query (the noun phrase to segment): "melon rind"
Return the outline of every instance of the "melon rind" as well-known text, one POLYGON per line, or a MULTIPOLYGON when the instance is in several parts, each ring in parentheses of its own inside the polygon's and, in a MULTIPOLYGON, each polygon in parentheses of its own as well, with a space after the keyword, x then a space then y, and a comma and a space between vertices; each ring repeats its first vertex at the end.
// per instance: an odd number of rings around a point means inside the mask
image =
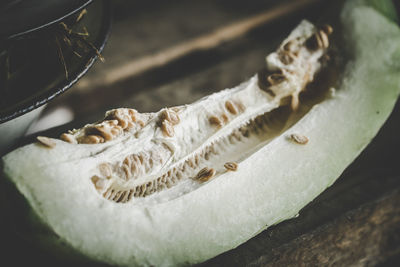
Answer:
POLYGON ((376 134, 393 109, 400 90, 400 28, 361 1, 349 1, 344 8, 341 18, 345 32, 346 47, 350 49, 352 60, 346 66, 342 80, 334 95, 315 106, 299 121, 267 145, 261 148, 240 164, 237 172, 228 172, 185 195, 163 203, 145 204, 127 203, 120 205, 104 199, 95 192, 88 179, 82 179, 89 174, 85 167, 88 162, 99 160, 100 155, 84 146, 74 151, 69 159, 68 153, 72 153, 68 143, 57 141, 57 149, 43 149, 35 143, 18 149, 3 158, 3 173, 18 188, 40 220, 70 246, 93 259, 123 266, 141 265, 170 266, 198 263, 231 249, 246 241, 267 227, 296 216, 300 210, 334 182, 348 165, 355 159, 376 134), (307 145, 299 145, 287 140, 292 133, 304 134, 310 140, 307 145), (57 158, 65 160, 54 168, 52 161, 57 158))

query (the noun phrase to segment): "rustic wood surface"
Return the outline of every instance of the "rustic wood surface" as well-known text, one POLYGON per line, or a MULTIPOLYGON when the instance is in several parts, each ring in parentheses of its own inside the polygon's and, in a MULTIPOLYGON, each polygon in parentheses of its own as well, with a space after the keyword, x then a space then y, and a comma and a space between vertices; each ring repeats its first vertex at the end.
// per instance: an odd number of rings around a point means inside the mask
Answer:
MULTIPOLYGON (((211 46, 193 48, 193 41, 201 37, 221 38, 212 34, 240 22, 252 20, 261 14, 269 14, 281 4, 289 4, 296 1, 255 1, 250 4, 245 1, 206 0, 202 1, 154 1, 146 6, 137 1, 116 1, 116 20, 111 37, 104 53, 106 64, 97 63, 90 73, 73 88, 50 104, 42 116, 42 121, 51 118, 61 106, 68 109, 74 116, 74 121, 43 133, 49 136, 57 136, 60 132, 101 118, 106 109, 123 106, 135 108, 142 112, 155 111, 163 107, 190 103, 209 93, 234 86, 249 78, 264 66, 264 59, 300 20, 306 17, 318 22, 324 22, 320 15, 335 1, 311 1, 295 12, 290 11, 285 15, 265 21, 229 39, 216 42, 211 46), (167 60, 159 64, 148 64, 149 60, 160 54, 166 56, 167 60), (105 79, 109 73, 119 74, 122 69, 123 75, 105 79), (178 47, 181 52, 172 57, 169 53, 178 47), (140 68, 135 65, 138 61, 145 62, 140 68), (190 50, 181 49, 189 46, 190 50)), ((400 256, 400 173, 398 168, 400 143, 400 104, 396 109, 377 137, 347 170, 337 182, 301 211, 298 217, 273 226, 236 248, 199 265, 204 266, 356 266, 395 265, 400 256)), ((28 263, 40 266, 71 266, 73 262, 61 262, 45 252, 26 244, 19 243, 5 234, 0 242, 9 246, 0 255, 13 262, 10 266, 21 266, 28 263), (20 252, 25 257, 16 257, 20 252)), ((29 137, 20 143, 29 141, 29 137)))

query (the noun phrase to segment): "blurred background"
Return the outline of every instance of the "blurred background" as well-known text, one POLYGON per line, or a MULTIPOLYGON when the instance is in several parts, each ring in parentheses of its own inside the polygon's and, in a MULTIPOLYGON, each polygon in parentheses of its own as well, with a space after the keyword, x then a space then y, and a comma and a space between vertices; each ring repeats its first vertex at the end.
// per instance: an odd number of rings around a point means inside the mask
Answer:
POLYGON ((130 107, 142 112, 156 111, 162 107, 190 103, 211 92, 234 86, 248 79, 264 66, 264 59, 300 20, 305 17, 318 19, 318 13, 313 11, 320 9, 323 4, 319 0, 282 1, 270 0, 238 1, 216 0, 192 1, 177 0, 167 1, 156 0, 148 1, 121 1, 113 1, 114 20, 110 36, 103 52, 104 63, 97 61, 85 76, 69 90, 50 103, 36 122, 30 126, 29 134, 76 120, 76 126, 100 119, 107 109, 118 107, 130 107))

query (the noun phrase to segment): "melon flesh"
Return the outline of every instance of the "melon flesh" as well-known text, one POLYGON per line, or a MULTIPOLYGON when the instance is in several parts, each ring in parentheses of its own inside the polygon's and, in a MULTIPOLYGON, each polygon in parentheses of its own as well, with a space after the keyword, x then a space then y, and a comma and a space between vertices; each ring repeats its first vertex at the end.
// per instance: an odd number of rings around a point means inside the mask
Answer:
MULTIPOLYGON (((146 265, 159 266, 183 265, 201 262, 239 245, 266 228, 297 215, 300 210, 334 182, 371 140, 388 117, 394 106, 400 90, 400 28, 362 1, 349 1, 342 12, 341 18, 344 30, 344 37, 351 59, 347 64, 334 94, 315 105, 295 124, 281 132, 267 143, 248 154, 240 163, 237 172, 222 172, 215 178, 180 194, 173 190, 162 192, 165 197, 150 197, 146 200, 118 203, 105 199, 95 189, 90 179, 91 167, 111 158, 110 154, 102 154, 102 145, 73 145, 57 140, 55 149, 47 149, 35 143, 18 149, 2 158, 4 178, 11 181, 28 202, 37 219, 55 233, 54 244, 58 245, 57 238, 69 246, 92 259, 122 266, 146 265), (294 133, 307 136, 310 141, 305 145, 299 145, 287 140, 294 133)), ((255 77, 243 86, 256 86, 255 77)))

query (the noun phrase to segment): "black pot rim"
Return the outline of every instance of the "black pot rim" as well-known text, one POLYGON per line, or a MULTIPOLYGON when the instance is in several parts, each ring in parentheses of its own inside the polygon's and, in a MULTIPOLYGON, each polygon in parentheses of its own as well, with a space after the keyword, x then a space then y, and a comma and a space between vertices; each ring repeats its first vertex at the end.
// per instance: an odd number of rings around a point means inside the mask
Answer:
MULTIPOLYGON (((54 17, 49 16, 51 15, 39 14, 41 15, 45 15, 46 20, 42 23, 36 23, 33 25, 24 25, 18 28, 13 31, 8 33, 4 33, 0 35, 4 40, 17 39, 24 36, 31 34, 34 32, 40 31, 44 29, 62 21, 72 15, 75 14, 93 2, 93 0, 81 0, 82 2, 71 5, 69 10, 61 16, 58 15, 54 17)), ((56 2, 52 4, 57 7, 58 3, 56 2)))
MULTIPOLYGON (((18 105, 13 109, 0 115, 0 124, 9 121, 29 112, 47 103, 70 88, 89 70, 98 57, 97 53, 95 51, 91 51, 88 57, 89 58, 86 62, 82 62, 82 69, 75 72, 71 74, 69 79, 64 80, 52 88, 41 93, 36 96, 30 101, 24 103, 20 105, 18 105)), ((111 30, 112 18, 111 1, 107 0, 101 0, 104 6, 103 11, 104 9, 102 24, 100 28, 99 33, 94 44, 100 53, 103 50, 111 30)))

